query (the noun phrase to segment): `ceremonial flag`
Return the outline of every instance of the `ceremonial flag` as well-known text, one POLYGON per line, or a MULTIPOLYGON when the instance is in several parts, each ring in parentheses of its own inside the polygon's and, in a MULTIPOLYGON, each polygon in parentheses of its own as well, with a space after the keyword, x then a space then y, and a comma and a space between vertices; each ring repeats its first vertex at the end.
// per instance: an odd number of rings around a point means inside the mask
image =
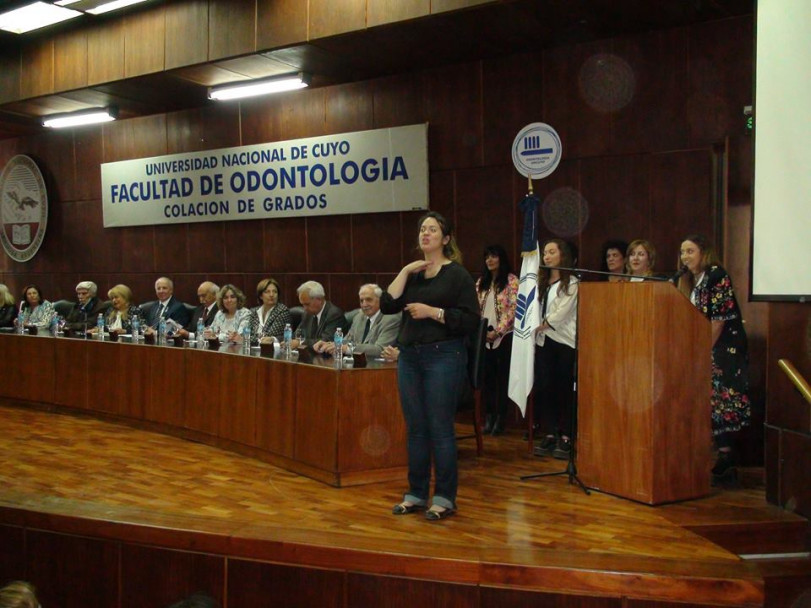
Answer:
POLYGON ((537 277, 540 260, 540 252, 536 241, 534 251, 524 255, 522 265, 515 317, 508 391, 509 398, 517 404, 524 416, 527 398, 532 390, 534 379, 534 360, 535 348, 534 331, 539 325, 539 303, 537 297, 537 277))

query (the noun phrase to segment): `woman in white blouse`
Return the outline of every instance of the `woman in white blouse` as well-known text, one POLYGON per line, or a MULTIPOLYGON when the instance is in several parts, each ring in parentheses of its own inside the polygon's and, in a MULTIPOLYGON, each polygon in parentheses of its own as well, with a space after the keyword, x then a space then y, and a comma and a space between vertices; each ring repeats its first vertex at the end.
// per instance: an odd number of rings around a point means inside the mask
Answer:
POLYGON ((208 338, 218 338, 221 343, 242 343, 242 330, 250 325, 250 311, 244 307, 246 298, 243 292, 232 284, 226 284, 219 291, 217 297, 218 311, 210 327, 206 329, 204 336, 208 338))

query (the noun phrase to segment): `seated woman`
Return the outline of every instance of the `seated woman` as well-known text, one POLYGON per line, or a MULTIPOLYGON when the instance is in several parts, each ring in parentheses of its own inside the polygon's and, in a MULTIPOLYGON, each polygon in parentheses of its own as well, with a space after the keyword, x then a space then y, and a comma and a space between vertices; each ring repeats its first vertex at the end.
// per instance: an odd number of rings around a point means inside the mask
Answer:
POLYGON ((626 252, 628 248, 627 242, 620 240, 608 240, 602 245, 601 271, 610 274, 601 276, 603 281, 616 282, 624 280, 623 276, 611 276, 614 275, 620 275, 625 272, 626 258, 626 252))
POLYGON ((5 608, 39 608, 40 605, 36 595, 36 590, 33 585, 25 581, 11 581, 0 589, 0 607, 5 608))
POLYGON ((643 278, 654 276, 653 270, 656 259, 656 249, 649 241, 642 239, 638 239, 631 242, 627 249, 626 273, 632 275, 631 282, 640 282, 646 280, 643 278))
POLYGON ((15 305, 15 301, 13 296, 5 284, 0 284, 0 328, 9 328, 14 326, 14 321, 17 315, 17 311, 15 305))
POLYGON ((232 284, 226 284, 219 291, 217 297, 218 311, 210 327, 205 330, 204 337, 209 339, 216 338, 222 343, 242 343, 242 330, 250 325, 250 311, 244 307, 246 299, 244 293, 232 284))
MULTIPOLYGON (((108 296, 111 301, 111 306, 105 317, 105 324, 109 333, 120 334, 130 333, 132 328, 132 320, 136 315, 140 317, 141 313, 139 308, 132 303, 133 299, 133 295, 131 290, 127 285, 119 284, 108 290, 108 296)), ((98 330, 96 326, 88 330, 88 334, 97 334, 98 330)), ((95 323, 95 320, 90 320, 91 323, 95 323)))
POLYGON ((282 342, 284 330, 286 324, 291 323, 291 316, 288 308, 283 304, 279 302, 280 286, 274 278, 265 278, 258 283, 256 291, 260 305, 250 310, 251 339, 254 344, 259 343, 282 342))
POLYGON ((41 290, 36 285, 32 284, 25 287, 23 291, 22 300, 23 300, 18 317, 14 324, 21 322, 27 326, 35 326, 38 328, 48 328, 55 313, 55 311, 51 303, 43 298, 41 290))

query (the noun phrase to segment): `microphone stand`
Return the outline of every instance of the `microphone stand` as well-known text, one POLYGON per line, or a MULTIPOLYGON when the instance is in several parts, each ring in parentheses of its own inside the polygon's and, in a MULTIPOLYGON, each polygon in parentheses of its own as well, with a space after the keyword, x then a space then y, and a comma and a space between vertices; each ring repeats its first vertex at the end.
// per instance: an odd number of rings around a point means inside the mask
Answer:
MULTIPOLYGON (((618 276, 630 281, 631 278, 640 278, 644 281, 672 282, 672 279, 652 276, 638 277, 634 275, 577 268, 550 266, 541 265, 538 267, 551 270, 567 271, 573 276, 577 278, 578 284, 578 292, 577 315, 575 337, 575 359, 573 373, 574 380, 572 389, 573 395, 571 403, 572 414, 571 447, 566 467, 563 471, 539 473, 521 476, 519 480, 524 481, 539 478, 566 475, 570 485, 575 483, 589 496, 594 488, 587 487, 578 476, 576 464, 577 414, 578 406, 578 377, 579 311, 580 305, 579 288, 584 274, 589 274, 601 276, 618 276)), ((530 431, 530 441, 534 440, 530 431)))

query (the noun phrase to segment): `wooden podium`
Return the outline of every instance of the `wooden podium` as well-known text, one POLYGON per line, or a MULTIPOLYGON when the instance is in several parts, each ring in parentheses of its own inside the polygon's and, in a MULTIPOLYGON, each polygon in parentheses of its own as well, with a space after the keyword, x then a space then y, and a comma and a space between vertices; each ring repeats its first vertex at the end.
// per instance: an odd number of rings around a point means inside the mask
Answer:
POLYGON ((578 417, 577 461, 579 477, 588 487, 651 505, 700 497, 709 494, 711 457, 711 324, 672 284, 661 282, 638 283, 582 283, 579 296, 578 417))

